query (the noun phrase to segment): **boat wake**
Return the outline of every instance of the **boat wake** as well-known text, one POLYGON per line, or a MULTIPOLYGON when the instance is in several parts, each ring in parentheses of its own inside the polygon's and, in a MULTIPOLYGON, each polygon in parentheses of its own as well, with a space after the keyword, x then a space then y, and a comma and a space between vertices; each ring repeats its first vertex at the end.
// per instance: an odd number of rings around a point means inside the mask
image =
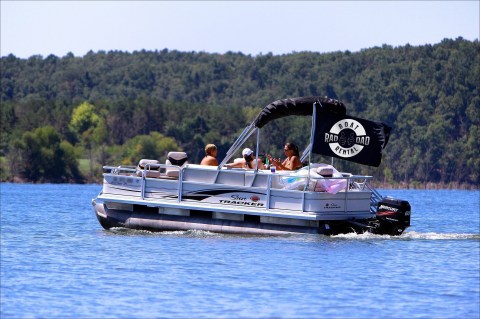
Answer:
POLYGON ((315 238, 315 240, 322 239, 359 240, 480 240, 480 234, 466 233, 443 233, 427 232, 425 233, 412 231, 406 232, 399 236, 380 235, 369 233, 360 233, 362 234, 353 233, 341 234, 332 236, 328 236, 308 234, 297 234, 273 236, 264 235, 226 234, 200 230, 171 231, 155 232, 144 230, 136 230, 117 227, 104 232, 110 235, 137 236, 181 237, 202 238, 224 238, 233 237, 237 238, 242 237, 257 237, 272 238, 276 237, 287 238, 295 238, 303 240, 307 238, 315 238))
POLYGON ((162 236, 183 237, 202 238, 206 238, 221 237, 226 235, 207 231, 199 230, 172 231, 167 231, 157 232, 146 230, 131 229, 120 227, 114 227, 108 230, 103 230, 104 233, 110 235, 136 236, 162 236))
POLYGON ((368 233, 357 234, 355 233, 341 234, 330 237, 333 238, 339 238, 355 240, 370 240, 374 239, 397 240, 480 240, 480 234, 464 233, 440 233, 430 232, 424 233, 420 232, 410 231, 411 232, 406 232, 399 236, 379 235, 368 233))

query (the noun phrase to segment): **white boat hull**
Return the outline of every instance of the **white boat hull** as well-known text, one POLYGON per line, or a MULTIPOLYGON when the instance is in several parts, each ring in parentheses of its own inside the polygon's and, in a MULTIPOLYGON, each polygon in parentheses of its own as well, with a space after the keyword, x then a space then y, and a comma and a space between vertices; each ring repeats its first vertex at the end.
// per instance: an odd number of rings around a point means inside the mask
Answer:
MULTIPOLYGON (((93 202, 94 210, 99 221, 104 228, 121 227, 156 231, 179 230, 201 230, 226 233, 265 234, 304 233, 327 234, 354 231, 359 220, 366 223, 376 217, 371 208, 372 190, 364 187, 349 187, 335 194, 303 190, 293 190, 282 188, 281 181, 285 174, 272 174, 268 171, 256 171, 220 169, 196 165, 189 165, 182 169, 178 179, 166 178, 148 178, 131 174, 122 174, 116 171, 104 174, 104 182, 102 191, 93 202)), ((346 176, 352 186, 354 180, 346 176)))

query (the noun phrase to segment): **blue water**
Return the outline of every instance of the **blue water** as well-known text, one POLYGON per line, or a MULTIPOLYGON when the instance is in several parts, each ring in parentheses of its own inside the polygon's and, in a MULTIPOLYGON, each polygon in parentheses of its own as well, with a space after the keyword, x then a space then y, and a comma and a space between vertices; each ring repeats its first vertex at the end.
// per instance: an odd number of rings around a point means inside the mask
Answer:
POLYGON ((103 230, 94 216, 90 202, 102 188, 98 185, 55 185, 1 184, 1 318, 245 318, 480 318, 480 191, 453 191, 385 190, 380 193, 409 200, 412 206, 412 227, 400 237, 368 235, 345 235, 333 237, 306 235, 274 237, 224 235, 198 231, 155 233, 118 229, 111 231, 103 230))

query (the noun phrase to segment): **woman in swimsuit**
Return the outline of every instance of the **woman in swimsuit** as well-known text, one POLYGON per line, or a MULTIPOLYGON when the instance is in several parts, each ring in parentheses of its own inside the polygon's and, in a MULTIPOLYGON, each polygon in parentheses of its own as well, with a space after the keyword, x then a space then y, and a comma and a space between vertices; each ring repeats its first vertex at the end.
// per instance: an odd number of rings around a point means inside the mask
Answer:
POLYGON ((275 166, 277 170, 296 170, 302 168, 302 164, 300 160, 299 152, 298 148, 295 144, 291 143, 286 143, 284 148, 284 152, 287 157, 282 163, 279 159, 272 158, 268 153, 267 156, 270 161, 272 166, 275 166))

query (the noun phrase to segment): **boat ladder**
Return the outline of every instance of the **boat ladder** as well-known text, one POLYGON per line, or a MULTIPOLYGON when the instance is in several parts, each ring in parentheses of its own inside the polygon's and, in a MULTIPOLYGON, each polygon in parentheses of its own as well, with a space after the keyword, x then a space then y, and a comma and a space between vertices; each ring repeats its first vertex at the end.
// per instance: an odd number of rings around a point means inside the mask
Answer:
POLYGON ((372 214, 375 214, 377 209, 377 206, 378 202, 382 200, 383 198, 379 192, 373 187, 368 183, 365 183, 365 186, 371 191, 370 210, 372 214))

